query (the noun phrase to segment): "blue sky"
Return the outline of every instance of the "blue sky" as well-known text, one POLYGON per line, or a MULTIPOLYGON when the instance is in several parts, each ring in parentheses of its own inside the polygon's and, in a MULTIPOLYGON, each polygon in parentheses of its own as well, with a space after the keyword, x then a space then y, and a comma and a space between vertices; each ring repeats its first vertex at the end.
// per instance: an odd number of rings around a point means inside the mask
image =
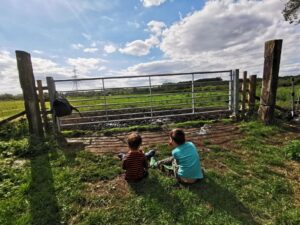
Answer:
POLYGON ((6 0, 1 2, 0 15, 0 77, 3 82, 0 83, 0 93, 20 93, 14 50, 23 50, 31 53, 35 74, 38 79, 43 79, 47 76, 51 75, 57 78, 68 78, 73 75, 72 70, 75 65, 79 77, 104 76, 174 72, 185 72, 207 70, 216 70, 237 68, 261 75, 263 59, 263 45, 266 40, 279 38, 284 39, 281 71, 281 75, 300 74, 300 58, 299 54, 300 26, 291 25, 283 20, 281 12, 285 1, 279 0, 248 1, 244 0, 220 0, 214 1, 192 0, 74 0, 50 0, 46 1, 36 0, 6 0))

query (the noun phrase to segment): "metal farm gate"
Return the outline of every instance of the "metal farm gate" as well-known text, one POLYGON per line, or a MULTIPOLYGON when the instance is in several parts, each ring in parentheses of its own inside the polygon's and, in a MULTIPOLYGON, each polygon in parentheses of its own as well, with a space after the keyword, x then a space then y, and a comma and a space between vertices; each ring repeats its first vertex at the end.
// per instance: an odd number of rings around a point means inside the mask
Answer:
POLYGON ((132 76, 122 76, 56 80, 52 77, 47 77, 47 84, 49 91, 50 103, 54 100, 57 95, 62 95, 69 100, 69 102, 80 110, 83 116, 81 117, 75 112, 70 116, 54 119, 57 130, 85 126, 97 127, 104 123, 123 122, 181 116, 210 113, 225 112, 237 113, 239 101, 239 70, 225 70, 223 71, 215 71, 150 75, 132 76))

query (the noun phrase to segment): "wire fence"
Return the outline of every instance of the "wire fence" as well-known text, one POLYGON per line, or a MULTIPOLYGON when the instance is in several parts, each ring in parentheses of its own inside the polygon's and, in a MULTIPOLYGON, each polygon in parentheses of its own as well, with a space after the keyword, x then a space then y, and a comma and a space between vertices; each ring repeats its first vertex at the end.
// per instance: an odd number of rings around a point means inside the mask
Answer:
POLYGON ((69 100, 72 105, 78 108, 83 116, 81 118, 78 113, 73 113, 71 116, 59 118, 58 123, 60 128, 82 125, 90 125, 99 124, 107 122, 115 122, 151 119, 157 119, 157 118, 199 114, 222 111, 227 112, 231 110, 229 106, 232 100, 232 70, 226 70, 224 71, 194 72, 190 73, 164 74, 148 75, 93 78, 58 80, 54 80, 56 92, 69 100))

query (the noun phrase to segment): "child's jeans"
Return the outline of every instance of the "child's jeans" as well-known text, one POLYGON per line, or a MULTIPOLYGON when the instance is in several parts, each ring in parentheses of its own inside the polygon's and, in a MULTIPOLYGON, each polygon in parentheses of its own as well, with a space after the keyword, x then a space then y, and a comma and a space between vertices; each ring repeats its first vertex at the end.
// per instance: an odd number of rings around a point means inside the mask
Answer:
POLYGON ((172 170, 173 172, 175 177, 178 178, 178 173, 177 175, 178 167, 178 166, 175 159, 171 156, 172 157, 169 157, 165 159, 158 161, 157 164, 159 167, 163 167, 169 170, 172 170))
MULTIPOLYGON (((160 169, 164 171, 166 171, 166 170, 171 172, 172 171, 174 175, 175 178, 181 183, 194 183, 201 179, 191 179, 180 177, 177 172, 178 172, 178 165, 174 157, 168 157, 168 158, 155 162, 152 163, 153 164, 160 169)), ((153 161, 153 157, 151 160, 153 161)), ((149 164, 151 165, 151 163, 149 164)), ((204 172, 203 173, 204 175, 204 172)))

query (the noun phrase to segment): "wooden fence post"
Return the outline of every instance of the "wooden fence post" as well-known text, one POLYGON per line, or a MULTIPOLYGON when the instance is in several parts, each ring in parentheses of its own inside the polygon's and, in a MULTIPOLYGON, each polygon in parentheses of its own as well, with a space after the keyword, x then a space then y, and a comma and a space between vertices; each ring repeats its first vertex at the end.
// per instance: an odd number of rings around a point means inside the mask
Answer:
POLYGON ((254 114, 255 107, 256 93, 256 85, 257 81, 256 83, 257 76, 255 75, 251 75, 249 78, 249 83, 248 90, 249 88, 248 99, 248 103, 249 113, 247 114, 252 115, 254 114))
POLYGON ((244 71, 243 76, 242 91, 242 104, 241 108, 243 117, 245 115, 246 107, 246 105, 245 107, 246 103, 247 99, 246 100, 247 94, 247 71, 244 71))
POLYGON ((228 108, 232 113, 233 109, 233 94, 234 96, 233 89, 233 75, 234 71, 232 69, 230 73, 229 86, 229 105, 228 103, 229 108, 228 108))
POLYGON ((281 52, 282 46, 282 40, 272 40, 265 43, 264 64, 263 78, 262 83, 262 87, 260 101, 260 105, 258 113, 259 113, 260 117, 264 122, 266 124, 272 124, 274 120, 274 113, 276 101, 276 97, 278 81, 278 77, 280 65, 281 52))
POLYGON ((25 109, 27 118, 28 119, 29 129, 30 134, 36 135, 36 136, 41 138, 45 136, 44 135, 42 123, 39 106, 38 99, 36 91, 35 80, 33 73, 32 65, 31 61, 31 57, 29 53, 22 51, 16 51, 17 67, 18 67, 19 77, 20 82, 23 93, 25 109))
POLYGON ((295 84, 294 79, 294 77, 291 78, 292 91, 291 96, 292 94, 292 110, 291 114, 292 112, 292 117, 295 117, 296 113, 295 102, 295 87, 294 82, 295 84))
POLYGON ((41 80, 37 80, 37 84, 38 96, 41 108, 42 115, 44 128, 47 133, 49 133, 49 126, 46 107, 44 96, 42 82, 41 80))
POLYGON ((233 116, 237 116, 238 115, 239 105, 239 94, 240 96, 239 89, 239 71, 237 68, 235 71, 234 69, 233 78, 233 116))
POLYGON ((54 112, 53 107, 53 103, 55 99, 56 95, 56 90, 54 81, 52 77, 46 77, 48 90, 50 103, 51 108, 52 112, 53 129, 54 133, 57 133, 59 131, 58 128, 57 123, 57 119, 54 112))

